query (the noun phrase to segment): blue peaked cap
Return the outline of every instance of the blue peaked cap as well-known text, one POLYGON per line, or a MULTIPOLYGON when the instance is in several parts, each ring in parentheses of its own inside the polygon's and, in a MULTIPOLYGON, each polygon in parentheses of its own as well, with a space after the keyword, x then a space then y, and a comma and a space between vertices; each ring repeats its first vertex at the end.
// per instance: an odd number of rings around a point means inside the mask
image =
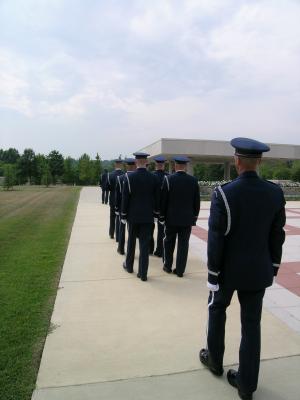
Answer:
POLYGON ((239 137, 231 140, 231 144, 235 149, 235 155, 243 157, 252 158, 258 158, 263 154, 261 153, 266 152, 270 151, 270 147, 267 145, 254 139, 239 137))
POLYGON ((160 163, 164 163, 166 160, 167 159, 163 156, 158 156, 154 157, 155 162, 160 163))
POLYGON ((135 163, 135 159, 133 158, 125 158, 124 162, 128 165, 134 165, 135 163))
POLYGON ((114 159, 113 162, 116 163, 123 163, 123 160, 118 158, 116 159, 114 159))
POLYGON ((173 161, 174 159, 175 163, 181 164, 185 164, 189 162, 190 160, 188 157, 184 156, 175 156, 174 158, 173 156, 173 161))
POLYGON ((132 154, 134 155, 136 159, 146 159, 150 154, 143 152, 136 152, 132 154))

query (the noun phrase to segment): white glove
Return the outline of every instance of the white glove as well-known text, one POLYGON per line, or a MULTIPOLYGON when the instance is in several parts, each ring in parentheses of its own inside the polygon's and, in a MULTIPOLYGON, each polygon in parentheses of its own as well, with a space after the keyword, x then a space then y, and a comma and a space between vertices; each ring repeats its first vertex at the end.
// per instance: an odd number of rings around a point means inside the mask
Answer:
POLYGON ((208 282, 207 283, 207 287, 210 291, 215 292, 219 290, 219 286, 218 284, 214 285, 208 282))
POLYGON ((158 221, 161 225, 165 225, 165 221, 158 220, 160 221, 158 221))
POLYGON ((126 220, 125 219, 121 219, 121 223, 126 224, 126 220))
POLYGON ((119 215, 119 212, 115 211, 115 215, 119 215))
POLYGON ((157 223, 158 219, 159 218, 154 218, 154 222, 157 223))

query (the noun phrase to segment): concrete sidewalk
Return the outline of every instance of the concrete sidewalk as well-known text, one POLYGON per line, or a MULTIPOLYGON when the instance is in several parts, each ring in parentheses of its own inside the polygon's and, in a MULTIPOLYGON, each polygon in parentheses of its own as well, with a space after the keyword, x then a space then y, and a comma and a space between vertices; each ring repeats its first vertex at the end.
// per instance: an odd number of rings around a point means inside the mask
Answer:
MULTIPOLYGON (((142 282, 133 274, 126 273, 122 267, 123 257, 116 253, 116 242, 108 238, 109 207, 100 203, 100 194, 98 188, 84 188, 81 193, 79 204, 65 261, 52 319, 53 329, 46 341, 33 400, 134 399, 214 399, 231 400, 238 397, 236 391, 227 384, 225 377, 217 379, 201 366, 198 357, 199 350, 205 343, 205 333, 207 314, 206 266, 199 256, 199 249, 192 239, 186 275, 181 279, 163 272, 160 258, 150 257, 148 282, 142 282)), ((263 313, 262 330, 262 362, 259 388, 254 399, 273 400, 298 400, 300 387, 300 335, 266 309, 263 313)), ((240 338, 239 308, 236 297, 228 313, 225 366, 236 365, 238 358, 238 345, 240 338)))

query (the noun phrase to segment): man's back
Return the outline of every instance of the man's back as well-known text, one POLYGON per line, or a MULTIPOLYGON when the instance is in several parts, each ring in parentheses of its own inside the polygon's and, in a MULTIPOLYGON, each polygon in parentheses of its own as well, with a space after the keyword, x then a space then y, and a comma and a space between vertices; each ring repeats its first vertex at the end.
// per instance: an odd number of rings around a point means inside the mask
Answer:
POLYGON ((153 213, 158 210, 159 192, 159 187, 157 179, 155 176, 144 168, 138 168, 136 171, 126 176, 124 180, 122 202, 122 213, 125 214, 129 222, 134 223, 153 223, 153 213))
POLYGON ((161 214, 165 219, 167 225, 178 226, 190 226, 194 225, 200 209, 200 201, 199 186, 196 178, 193 177, 182 171, 179 171, 171 175, 165 177, 163 184, 161 203, 161 214))
POLYGON ((264 288, 272 284, 274 274, 273 265, 276 261, 281 259, 281 250, 284 239, 283 227, 285 219, 284 205, 285 203, 282 191, 278 186, 259 178, 255 171, 243 172, 236 180, 215 189, 212 201, 212 210, 209 222, 208 255, 209 263, 222 265, 219 281, 228 287, 244 290, 256 290, 264 288), (220 234, 225 235, 222 256, 223 260, 218 260, 219 255, 216 244, 220 234))
POLYGON ((113 207, 115 206, 115 191, 116 187, 117 177, 124 174, 123 170, 117 169, 108 174, 107 181, 107 187, 110 192, 110 196, 109 201, 110 206, 113 207))

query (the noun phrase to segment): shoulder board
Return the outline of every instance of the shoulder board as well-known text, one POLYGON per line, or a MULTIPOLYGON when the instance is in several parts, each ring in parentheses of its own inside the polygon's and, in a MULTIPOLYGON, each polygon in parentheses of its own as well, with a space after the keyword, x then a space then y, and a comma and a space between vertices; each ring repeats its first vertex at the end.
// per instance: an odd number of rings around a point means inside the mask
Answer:
POLYGON ((233 182, 231 181, 229 182, 227 182, 217 186, 218 188, 218 186, 223 187, 224 187, 229 184, 233 182))
POLYGON ((266 179, 263 179, 264 181, 270 184, 275 185, 275 186, 280 187, 280 185, 276 183, 266 179))

